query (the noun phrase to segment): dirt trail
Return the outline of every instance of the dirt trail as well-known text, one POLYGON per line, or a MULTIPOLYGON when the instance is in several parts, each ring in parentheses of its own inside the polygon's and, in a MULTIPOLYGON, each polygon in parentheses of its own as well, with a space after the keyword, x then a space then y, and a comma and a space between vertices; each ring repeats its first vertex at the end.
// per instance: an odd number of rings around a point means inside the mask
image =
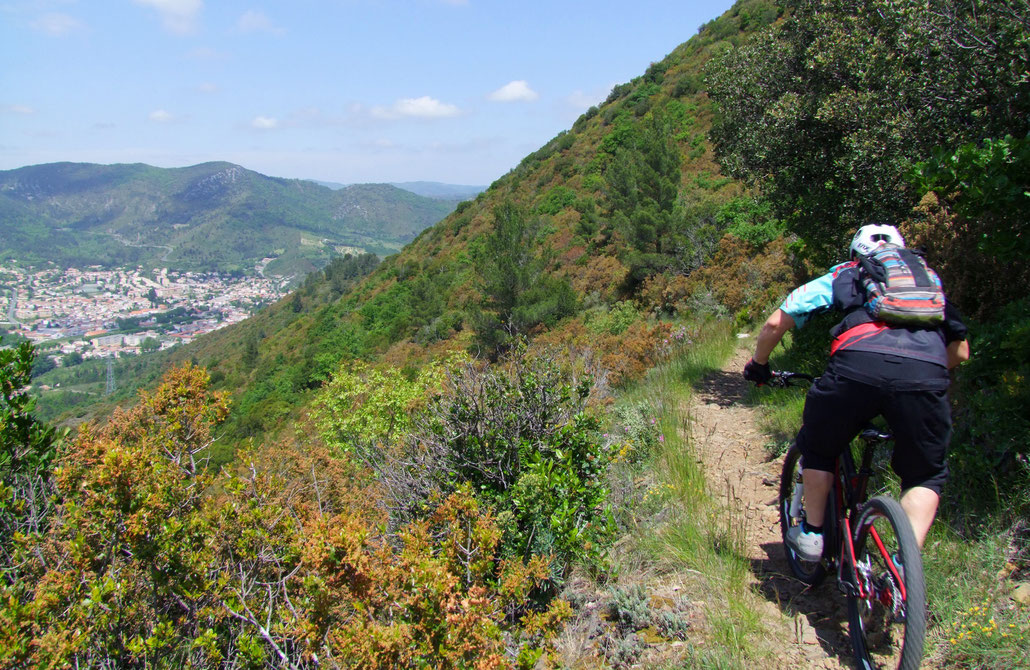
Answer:
POLYGON ((750 354, 750 348, 741 347, 722 369, 706 378, 695 393, 691 410, 694 441, 701 453, 711 490, 727 497, 732 510, 742 515, 746 536, 747 555, 751 561, 757 591, 767 599, 770 616, 780 615, 793 624, 794 635, 775 636, 784 639, 770 640, 770 644, 782 646, 777 652, 782 668, 804 668, 835 669, 852 667, 850 644, 847 637, 847 608, 832 579, 812 589, 793 578, 783 555, 776 504, 782 458, 771 458, 765 447, 768 440, 758 426, 758 410, 743 403, 748 388, 740 373, 750 354))

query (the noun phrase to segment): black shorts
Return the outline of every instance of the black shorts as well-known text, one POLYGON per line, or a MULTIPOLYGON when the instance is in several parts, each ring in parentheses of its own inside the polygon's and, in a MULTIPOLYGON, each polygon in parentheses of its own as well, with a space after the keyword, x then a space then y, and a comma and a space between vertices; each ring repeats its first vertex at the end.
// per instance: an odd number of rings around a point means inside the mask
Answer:
POLYGON ((916 485, 926 487, 939 494, 948 474, 946 455, 951 433, 951 415, 946 390, 918 390, 898 388, 889 379, 878 385, 856 381, 827 371, 809 391, 803 413, 803 425, 797 437, 805 468, 833 472, 836 458, 865 426, 868 421, 879 415, 884 417, 896 438, 891 463, 900 480, 903 491, 916 485))

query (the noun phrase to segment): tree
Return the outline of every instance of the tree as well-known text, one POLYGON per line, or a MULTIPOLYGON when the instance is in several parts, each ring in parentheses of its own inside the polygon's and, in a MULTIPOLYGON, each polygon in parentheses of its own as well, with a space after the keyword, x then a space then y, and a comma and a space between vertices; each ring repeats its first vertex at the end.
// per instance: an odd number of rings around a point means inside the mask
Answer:
POLYGON ((245 371, 249 371, 253 369, 257 362, 259 356, 259 352, 257 342, 257 336, 251 335, 245 339, 243 352, 241 356, 241 362, 245 371))
POLYGON ((484 297, 483 306, 474 308, 474 321, 479 342, 494 357, 506 349, 516 335, 525 333, 534 326, 541 324, 551 325, 561 318, 575 312, 576 297, 567 279, 550 277, 545 272, 547 260, 535 254, 537 225, 529 220, 525 209, 508 200, 494 208, 494 229, 485 239, 483 245, 475 256, 480 275, 480 289, 484 297))
POLYGON ((633 279, 638 282, 654 272, 662 270, 671 263, 676 246, 673 234, 683 217, 677 203, 681 173, 681 154, 673 138, 670 121, 657 111, 650 115, 639 131, 630 133, 616 152, 606 174, 611 215, 615 228, 621 232, 629 244, 628 262, 633 279))
POLYGON ((929 159, 934 149, 1011 135, 1022 138, 1030 128, 1030 44, 1025 38, 1030 20, 1027 2, 1019 0, 791 0, 791 17, 749 45, 728 52, 707 68, 709 91, 722 113, 713 132, 717 156, 728 173, 762 189, 782 219, 803 238, 815 258, 824 261, 841 248, 846 232, 873 218, 901 219, 923 195, 905 180, 914 162, 929 159))
POLYGON ((148 353, 158 351, 161 345, 160 340, 153 337, 147 337, 142 340, 140 347, 141 352, 148 353))
POLYGON ((33 378, 39 377, 56 368, 56 364, 53 357, 46 355, 38 356, 37 354, 32 369, 32 374, 33 378))

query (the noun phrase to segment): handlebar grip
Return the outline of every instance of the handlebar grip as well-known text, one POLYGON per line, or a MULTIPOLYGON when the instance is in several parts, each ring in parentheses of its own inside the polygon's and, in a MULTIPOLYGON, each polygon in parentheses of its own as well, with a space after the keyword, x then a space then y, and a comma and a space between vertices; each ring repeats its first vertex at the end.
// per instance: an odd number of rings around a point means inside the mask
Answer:
POLYGON ((789 371, 774 371, 768 384, 784 388, 795 385, 794 380, 801 380, 810 383, 814 383, 817 378, 809 374, 789 371))

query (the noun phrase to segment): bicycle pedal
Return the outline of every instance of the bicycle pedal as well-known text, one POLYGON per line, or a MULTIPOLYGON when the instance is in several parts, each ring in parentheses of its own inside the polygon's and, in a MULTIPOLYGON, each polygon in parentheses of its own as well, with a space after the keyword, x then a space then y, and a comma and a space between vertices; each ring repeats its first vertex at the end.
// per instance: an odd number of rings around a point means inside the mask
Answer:
POLYGON ((859 589, 851 582, 846 580, 838 580, 837 585, 839 591, 844 595, 848 597, 860 597, 859 589))

